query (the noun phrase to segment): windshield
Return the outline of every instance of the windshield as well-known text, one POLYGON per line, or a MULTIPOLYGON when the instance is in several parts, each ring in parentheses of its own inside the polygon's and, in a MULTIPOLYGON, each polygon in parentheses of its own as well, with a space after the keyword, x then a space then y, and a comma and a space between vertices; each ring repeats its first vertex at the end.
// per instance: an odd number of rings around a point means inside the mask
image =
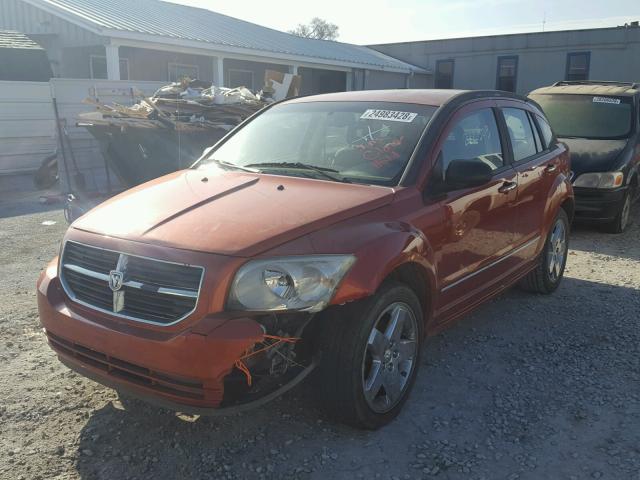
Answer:
POLYGON ((545 113, 558 137, 574 137, 594 139, 606 139, 625 138, 630 134, 632 122, 632 105, 630 97, 620 97, 589 95, 561 94, 541 94, 529 96, 541 106, 545 113))
POLYGON ((384 185, 396 185, 420 137, 436 108, 424 105, 382 102, 309 102, 277 105, 257 117, 234 134, 207 158, 200 162, 196 167, 214 162, 226 168, 240 167, 256 169, 261 172, 317 178, 329 180, 384 185))

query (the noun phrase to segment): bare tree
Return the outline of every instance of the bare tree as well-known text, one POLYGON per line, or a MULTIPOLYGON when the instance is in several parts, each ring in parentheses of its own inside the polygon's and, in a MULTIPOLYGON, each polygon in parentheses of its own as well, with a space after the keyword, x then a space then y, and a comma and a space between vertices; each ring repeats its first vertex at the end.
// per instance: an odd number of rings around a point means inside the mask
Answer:
POLYGON ((294 29, 287 32, 301 37, 325 40, 336 40, 339 35, 339 26, 318 17, 314 17, 308 24, 300 24, 294 29))

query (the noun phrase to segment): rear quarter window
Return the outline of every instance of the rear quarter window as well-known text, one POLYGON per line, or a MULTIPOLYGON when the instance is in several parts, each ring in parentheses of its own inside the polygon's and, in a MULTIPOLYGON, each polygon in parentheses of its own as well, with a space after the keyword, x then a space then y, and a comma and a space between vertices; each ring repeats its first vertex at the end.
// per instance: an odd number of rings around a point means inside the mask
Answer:
POLYGON ((552 130, 549 124, 542 116, 536 115, 537 122, 540 128, 543 139, 544 149, 548 149, 552 147, 554 135, 552 130))
POLYGON ((508 132, 511 142, 514 158, 516 162, 529 158, 537 153, 536 143, 533 131, 526 111, 518 108, 504 108, 503 112, 508 132))

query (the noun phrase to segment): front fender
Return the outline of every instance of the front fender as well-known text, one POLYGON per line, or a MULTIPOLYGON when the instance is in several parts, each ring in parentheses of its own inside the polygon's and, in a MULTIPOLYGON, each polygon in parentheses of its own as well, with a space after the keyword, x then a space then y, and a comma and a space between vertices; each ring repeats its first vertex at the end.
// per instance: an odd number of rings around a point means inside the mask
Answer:
MULTIPOLYGON (((435 266, 433 249, 428 240, 421 231, 404 222, 383 222, 374 224, 361 225, 353 227, 344 227, 350 230, 348 236, 352 238, 365 238, 370 239, 354 250, 357 260, 352 268, 344 278, 332 300, 331 305, 338 305, 363 298, 374 294, 387 277, 395 270, 406 264, 411 264, 418 267, 426 280, 428 293, 433 295, 433 288, 436 284, 435 266)), ((345 232, 333 232, 344 237, 345 232)))

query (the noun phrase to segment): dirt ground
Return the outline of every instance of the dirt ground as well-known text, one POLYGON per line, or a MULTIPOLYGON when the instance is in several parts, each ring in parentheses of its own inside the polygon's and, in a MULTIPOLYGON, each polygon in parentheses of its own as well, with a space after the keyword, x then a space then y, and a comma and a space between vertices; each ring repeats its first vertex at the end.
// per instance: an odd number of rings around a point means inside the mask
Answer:
POLYGON ((0 198, 0 479, 223 479, 228 478, 379 479, 640 479, 640 209, 636 209, 635 223, 624 235, 613 236, 584 227, 574 231, 566 277, 554 296, 533 296, 513 289, 428 342, 416 387, 398 420, 378 432, 361 432, 334 423, 321 413, 309 382, 262 409, 227 418, 193 418, 136 403, 125 410, 115 393, 73 373, 58 363, 40 331, 35 299, 35 281, 42 267, 57 253, 65 225, 61 210, 42 211, 33 200, 3 205, 0 198))

